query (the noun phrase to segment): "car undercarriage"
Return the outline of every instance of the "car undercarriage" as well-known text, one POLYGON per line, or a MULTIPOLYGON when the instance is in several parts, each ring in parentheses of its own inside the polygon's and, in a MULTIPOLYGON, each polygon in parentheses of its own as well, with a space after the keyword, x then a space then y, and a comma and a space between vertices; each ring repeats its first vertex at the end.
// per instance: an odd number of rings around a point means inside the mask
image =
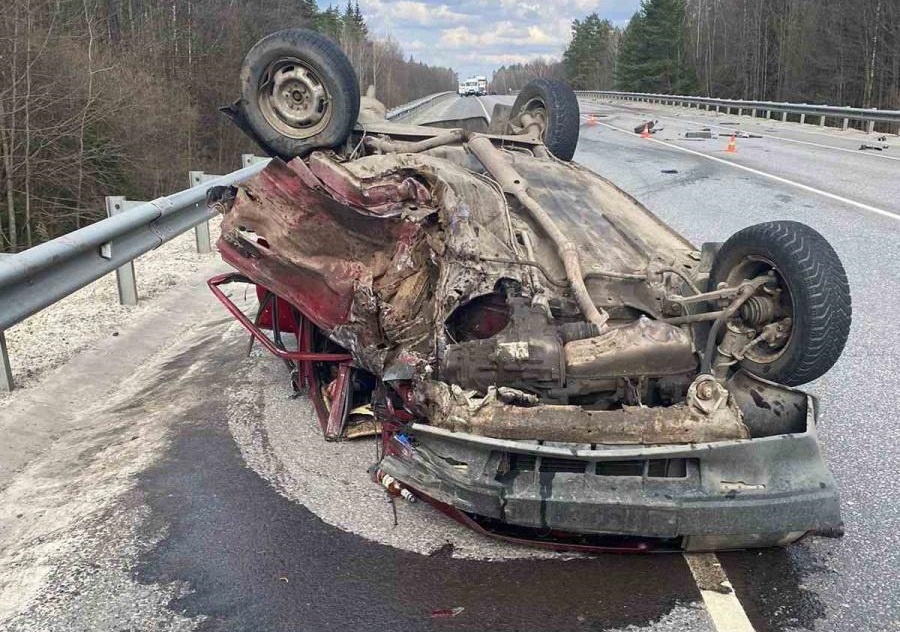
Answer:
POLYGON ((309 392, 329 441, 376 433, 384 449, 372 476, 392 493, 425 500, 468 526, 497 537, 574 550, 703 550, 783 545, 810 533, 836 537, 842 530, 838 493, 818 448, 816 399, 795 387, 823 375, 839 357, 849 329, 850 299, 846 276, 833 250, 814 229, 792 222, 769 222, 744 229, 722 244, 692 245, 616 185, 571 161, 580 126, 577 100, 567 86, 541 79, 528 85, 511 106, 497 106, 490 120, 443 121, 420 127, 388 121, 373 93, 360 97, 329 74, 344 62, 306 55, 303 42, 320 36, 296 29, 271 35, 249 52, 242 75, 242 98, 227 110, 230 117, 274 158, 260 174, 237 187, 211 189, 208 202, 224 214, 218 250, 236 272, 209 280, 214 292, 257 340, 286 363, 294 390, 309 392), (223 291, 231 283, 253 283, 260 301, 254 319, 240 312, 223 291), (329 127, 349 119, 337 135, 329 127))

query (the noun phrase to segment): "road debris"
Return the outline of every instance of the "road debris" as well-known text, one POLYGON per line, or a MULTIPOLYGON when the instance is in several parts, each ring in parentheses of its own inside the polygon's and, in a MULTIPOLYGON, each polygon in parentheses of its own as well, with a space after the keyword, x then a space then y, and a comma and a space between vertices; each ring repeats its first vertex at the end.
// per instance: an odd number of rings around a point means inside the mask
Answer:
POLYGON ((643 137, 648 136, 662 130, 664 128, 657 128, 658 120, 648 120, 643 122, 634 128, 634 133, 639 134, 643 137))
POLYGON ((431 618, 453 618, 457 616, 463 612, 465 608, 461 606, 448 609, 439 609, 431 611, 431 618))

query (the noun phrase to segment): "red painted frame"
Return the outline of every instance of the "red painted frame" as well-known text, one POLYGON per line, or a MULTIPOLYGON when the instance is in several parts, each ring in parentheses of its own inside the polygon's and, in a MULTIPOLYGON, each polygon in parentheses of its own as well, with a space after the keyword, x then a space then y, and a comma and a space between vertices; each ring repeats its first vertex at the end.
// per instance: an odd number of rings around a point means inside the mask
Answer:
MULTIPOLYGON (((220 286, 238 282, 257 285, 239 273, 227 273, 213 277, 206 282, 215 296, 245 329, 269 352, 292 365, 296 370, 296 385, 298 389, 307 388, 317 413, 319 423, 326 440, 339 440, 342 436, 351 399, 352 356, 347 353, 324 353, 312 351, 315 325, 300 310, 296 309, 294 326, 290 330, 297 337, 297 351, 291 351, 280 348, 260 327, 263 309, 257 317, 257 322, 253 322, 222 290, 220 286), (327 363, 336 364, 338 369, 331 409, 327 406, 321 392, 321 385, 316 375, 314 363, 327 363)), ((275 301, 284 300, 276 295, 275 301)))

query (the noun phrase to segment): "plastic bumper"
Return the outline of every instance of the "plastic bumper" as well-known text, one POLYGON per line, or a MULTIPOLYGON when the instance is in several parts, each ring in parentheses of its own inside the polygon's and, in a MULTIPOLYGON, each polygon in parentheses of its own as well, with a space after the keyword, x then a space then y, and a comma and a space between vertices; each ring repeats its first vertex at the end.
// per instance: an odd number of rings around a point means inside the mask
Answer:
POLYGON ((617 541, 627 544, 622 548, 712 550, 784 545, 808 533, 839 537, 842 527, 837 489, 821 457, 815 430, 815 402, 809 398, 805 431, 745 440, 692 445, 601 447, 507 441, 449 431, 413 423, 405 434, 394 436, 381 468, 452 515, 493 534, 514 539, 558 543, 561 548, 617 548, 617 541), (635 537, 644 543, 635 547, 635 537))

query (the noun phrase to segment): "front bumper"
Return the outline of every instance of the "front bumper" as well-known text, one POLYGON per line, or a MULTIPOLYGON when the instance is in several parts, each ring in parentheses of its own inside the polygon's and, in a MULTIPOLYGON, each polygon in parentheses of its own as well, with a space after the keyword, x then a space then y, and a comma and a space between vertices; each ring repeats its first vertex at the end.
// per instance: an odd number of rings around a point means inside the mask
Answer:
POLYGON ((687 445, 649 446, 599 446, 510 441, 443 430, 423 424, 411 424, 405 433, 395 435, 379 467, 449 514, 494 535, 569 549, 714 550, 784 545, 810 533, 837 537, 843 532, 836 484, 821 457, 815 429, 815 401, 809 397, 804 431, 743 440, 687 445))

